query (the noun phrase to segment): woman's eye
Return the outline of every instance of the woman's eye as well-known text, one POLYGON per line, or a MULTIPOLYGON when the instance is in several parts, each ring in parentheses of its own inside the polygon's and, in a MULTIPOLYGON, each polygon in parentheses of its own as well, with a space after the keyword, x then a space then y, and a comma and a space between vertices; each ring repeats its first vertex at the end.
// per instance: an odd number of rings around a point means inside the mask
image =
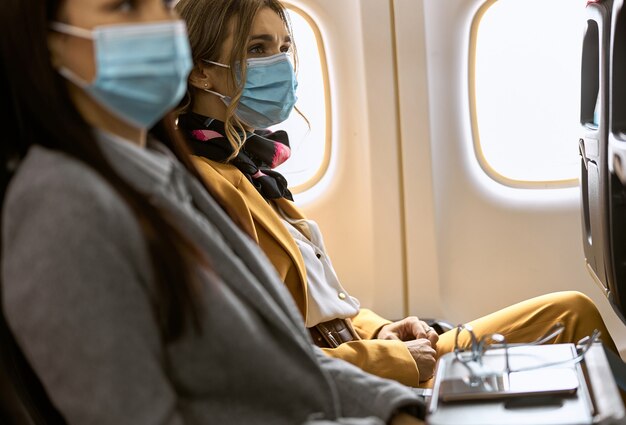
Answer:
POLYGON ((260 54, 264 53, 264 50, 262 45, 255 45, 251 47, 250 47, 248 51, 249 53, 256 54, 260 54))
POLYGON ((118 1, 111 4, 110 8, 114 11, 119 12, 123 12, 123 13, 132 11, 135 7, 135 0, 121 0, 123 1, 118 1))
POLYGON ((286 46, 282 46, 280 50, 282 54, 283 53, 290 53, 291 51, 291 45, 284 45, 286 46))

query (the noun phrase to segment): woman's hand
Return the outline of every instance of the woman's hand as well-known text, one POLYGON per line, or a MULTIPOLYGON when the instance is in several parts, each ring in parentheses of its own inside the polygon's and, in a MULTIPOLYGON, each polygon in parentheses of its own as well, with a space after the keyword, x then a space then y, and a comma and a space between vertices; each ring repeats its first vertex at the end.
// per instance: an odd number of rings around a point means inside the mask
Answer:
POLYGON ((436 332, 425 323, 413 315, 402 320, 385 325, 380 330, 378 334, 378 339, 389 339, 405 341, 409 341, 424 338, 429 340, 433 348, 436 349, 436 344, 439 338, 436 332))
POLYGON ((430 379, 434 374, 437 358, 436 350, 432 347, 430 341, 422 338, 423 339, 418 339, 404 342, 415 362, 419 371, 419 378, 420 382, 430 379))
POLYGON ((437 358, 436 348, 436 344, 439 338, 436 332, 424 322, 413 316, 411 316, 402 320, 388 324, 382 327, 378 334, 378 339, 397 340, 403 341, 407 347, 417 366, 420 374, 420 381, 425 381, 429 379, 433 376, 437 358))

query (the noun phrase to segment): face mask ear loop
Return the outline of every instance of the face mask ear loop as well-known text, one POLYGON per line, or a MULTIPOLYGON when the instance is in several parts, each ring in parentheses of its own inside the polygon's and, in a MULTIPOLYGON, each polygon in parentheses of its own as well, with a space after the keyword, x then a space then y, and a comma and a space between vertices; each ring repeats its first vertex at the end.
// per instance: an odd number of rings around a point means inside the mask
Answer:
POLYGON ((211 64, 224 68, 230 68, 230 65, 224 64, 218 62, 202 59, 203 62, 211 64))
MULTIPOLYGON (((203 62, 215 65, 224 68, 230 68, 230 65, 224 64, 217 62, 212 61, 203 59, 201 59, 203 62)), ((221 98, 221 99, 225 99, 228 97, 219 93, 206 88, 200 88, 204 91, 215 95, 221 98)))
POLYGON ((89 84, 77 75, 71 70, 65 67, 61 67, 56 70, 60 73, 59 74, 76 85, 81 88, 86 88, 89 84))
MULTIPOLYGON (((89 40, 93 40, 92 31, 59 22, 50 22, 50 28, 55 31, 65 34, 89 40)), ((89 84, 68 68, 64 67, 61 67, 57 70, 59 74, 79 87, 84 88, 89 85, 89 84)))
POLYGON ((201 90, 215 95, 222 99, 226 99, 227 96, 226 96, 214 91, 207 88, 201 88, 201 90))
POLYGON ((53 22, 50 24, 50 28, 58 32, 74 36, 81 38, 92 40, 93 39, 92 32, 89 30, 77 27, 63 23, 59 22, 53 22))

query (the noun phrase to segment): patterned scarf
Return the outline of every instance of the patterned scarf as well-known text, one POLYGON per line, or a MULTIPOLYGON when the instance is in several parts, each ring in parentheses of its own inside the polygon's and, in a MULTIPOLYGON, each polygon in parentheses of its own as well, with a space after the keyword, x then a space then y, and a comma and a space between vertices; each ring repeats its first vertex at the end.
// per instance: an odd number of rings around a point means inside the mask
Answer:
MULTIPOLYGON (((246 133, 246 139, 241 150, 229 163, 237 167, 248 179, 265 199, 285 198, 293 201, 292 195, 288 188, 287 180, 279 173, 272 170, 289 158, 291 151, 289 147, 288 134, 284 131, 257 130, 253 133, 246 133)), ((179 116, 178 125, 185 135, 190 149, 194 154, 214 161, 223 162, 233 153, 233 149, 225 134, 224 123, 215 119, 190 112, 179 116)))

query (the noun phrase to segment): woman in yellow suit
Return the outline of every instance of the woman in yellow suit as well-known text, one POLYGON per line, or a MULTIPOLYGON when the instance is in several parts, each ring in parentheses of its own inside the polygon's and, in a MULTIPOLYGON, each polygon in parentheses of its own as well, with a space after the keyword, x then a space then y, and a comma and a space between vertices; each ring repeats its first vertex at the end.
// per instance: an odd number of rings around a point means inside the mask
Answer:
MULTIPOLYGON (((455 330, 438 336, 427 324, 413 316, 397 322, 391 322, 360 306, 342 287, 325 252, 321 233, 314 222, 306 219, 294 204, 285 179, 273 169, 289 157, 288 137, 284 131, 271 132, 265 129, 286 119, 295 105, 297 84, 293 64, 295 57, 290 25, 283 5, 275 0, 181 0, 176 7, 188 26, 194 64, 189 80, 189 90, 178 123, 196 157, 196 164, 201 174, 234 221, 254 238, 267 255, 291 293, 315 342, 331 356, 344 359, 371 373, 412 386, 429 385, 438 356, 454 349, 455 330)), ((589 298, 579 292, 562 292, 531 299, 471 322, 477 336, 499 332, 510 342, 528 342, 544 334, 557 322, 565 323, 565 330, 554 342, 575 342, 597 329, 602 332, 604 342, 615 351, 615 346, 595 306, 589 298)), ((461 334, 460 344, 469 345, 468 335, 461 334)))

